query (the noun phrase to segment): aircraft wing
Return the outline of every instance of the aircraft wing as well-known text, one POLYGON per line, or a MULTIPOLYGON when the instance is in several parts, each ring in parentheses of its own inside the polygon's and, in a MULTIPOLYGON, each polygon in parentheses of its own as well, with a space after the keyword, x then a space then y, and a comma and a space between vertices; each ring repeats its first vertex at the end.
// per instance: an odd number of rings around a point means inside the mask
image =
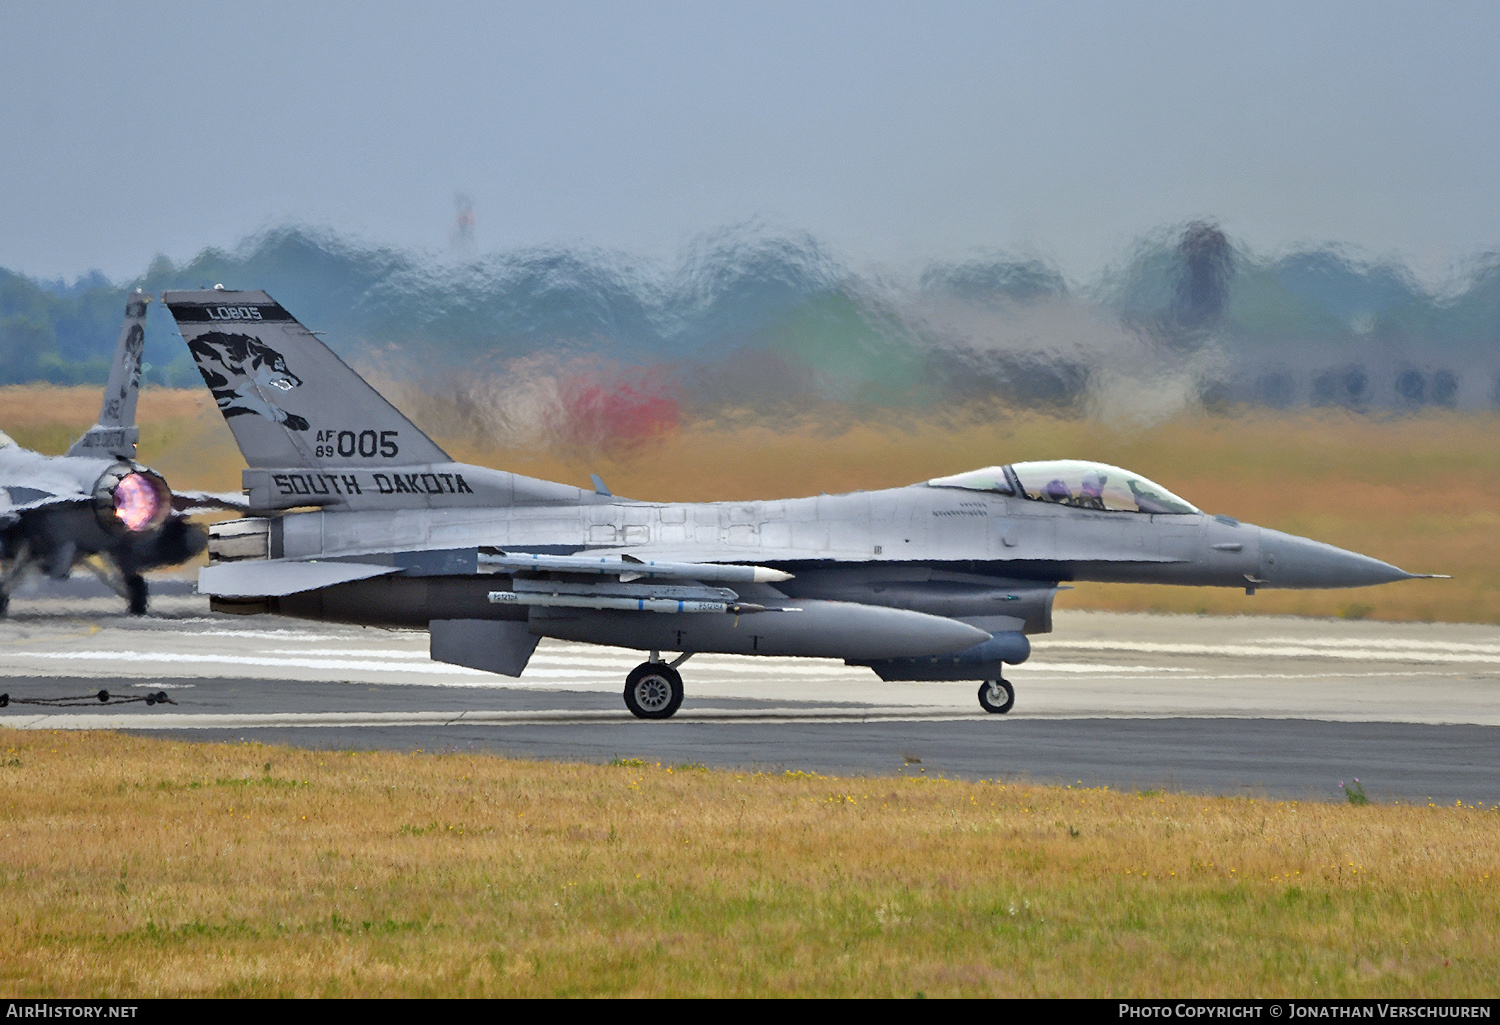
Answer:
POLYGON ((21 513, 36 509, 72 504, 87 504, 93 501, 92 496, 79 494, 77 495, 57 495, 34 500, 26 503, 11 506, 8 511, 16 513, 21 513))
MULTIPOLYGON (((17 505, 0 502, 0 529, 7 528, 20 521, 25 513, 45 508, 53 508, 73 504, 86 504, 93 500, 88 496, 54 496, 17 505)), ((0 487, 0 496, 4 496, 4 489, 0 487)))
MULTIPOLYGON (((92 495, 80 494, 72 495, 48 495, 44 498, 33 498, 29 501, 21 501, 21 503, 0 503, 0 511, 17 513, 26 512, 32 509, 43 509, 47 506, 65 506, 82 501, 93 501, 92 495)), ((1 495, 6 489, 0 488, 1 495)))
POLYGON ((92 502, 92 496, 81 491, 57 492, 28 487, 10 487, 0 486, 0 525, 7 525, 18 520, 23 513, 38 509, 71 504, 92 502))
POLYGON ((199 594, 229 597, 260 597, 288 595, 382 575, 392 574, 401 571, 395 566, 347 562, 279 560, 250 560, 212 565, 200 571, 198 585, 199 594))

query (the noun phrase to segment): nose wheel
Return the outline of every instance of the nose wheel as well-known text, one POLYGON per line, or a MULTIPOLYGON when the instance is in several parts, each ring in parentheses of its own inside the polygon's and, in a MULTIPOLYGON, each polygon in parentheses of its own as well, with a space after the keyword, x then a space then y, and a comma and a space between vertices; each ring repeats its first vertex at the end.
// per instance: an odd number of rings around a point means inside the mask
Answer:
POLYGON ((979 703, 986 712, 994 714, 1006 714, 1014 705, 1014 691, 1012 685, 1004 679, 983 681, 978 692, 979 703))
POLYGON ((634 716, 645 719, 667 719, 674 715, 683 701, 684 691, 681 676, 674 668, 663 662, 646 662, 638 666, 628 675, 624 691, 625 704, 634 716))

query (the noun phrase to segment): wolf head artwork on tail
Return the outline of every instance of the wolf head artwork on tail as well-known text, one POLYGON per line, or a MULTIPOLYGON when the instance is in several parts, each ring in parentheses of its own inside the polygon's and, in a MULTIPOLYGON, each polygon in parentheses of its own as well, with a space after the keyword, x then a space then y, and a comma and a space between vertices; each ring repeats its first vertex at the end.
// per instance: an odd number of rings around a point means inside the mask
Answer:
POLYGON ((404 463, 447 462, 448 456, 265 292, 217 290, 169 292, 163 296, 204 379, 251 468, 373 467, 404 463))
POLYGON ((245 414, 257 414, 284 425, 290 430, 306 431, 310 426, 305 419, 274 404, 277 392, 286 393, 301 385, 303 381, 287 369, 284 356, 251 335, 210 331, 193 339, 189 344, 190 350, 223 415, 227 418, 245 414))

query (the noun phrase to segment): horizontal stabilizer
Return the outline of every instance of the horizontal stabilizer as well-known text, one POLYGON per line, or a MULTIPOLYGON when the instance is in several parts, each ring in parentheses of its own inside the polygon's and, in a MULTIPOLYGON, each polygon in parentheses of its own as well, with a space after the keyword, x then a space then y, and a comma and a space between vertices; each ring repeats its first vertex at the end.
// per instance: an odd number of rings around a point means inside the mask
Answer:
POLYGON ((242 492, 224 493, 173 490, 172 504, 175 511, 186 513, 198 513, 224 510, 245 512, 254 509, 242 492))
POLYGON ((209 566, 200 571, 198 589, 200 594, 224 597, 264 597, 289 595, 339 584, 399 572, 398 567, 344 562, 315 562, 291 560, 251 560, 209 566))

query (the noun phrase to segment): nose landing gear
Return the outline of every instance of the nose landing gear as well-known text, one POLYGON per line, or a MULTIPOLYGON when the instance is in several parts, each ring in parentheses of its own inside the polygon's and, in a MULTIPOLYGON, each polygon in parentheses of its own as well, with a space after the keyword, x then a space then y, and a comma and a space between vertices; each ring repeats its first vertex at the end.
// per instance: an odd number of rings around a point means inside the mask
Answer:
POLYGON ((1014 704, 1014 691, 1012 685, 1004 679, 983 681, 978 692, 979 703, 986 712, 994 714, 1006 714, 1014 704))
POLYGON ((684 690, 681 676, 670 664, 658 661, 648 661, 638 666, 628 675, 624 691, 624 700, 630 712, 638 718, 649 719, 668 719, 675 713, 683 702, 684 690))

